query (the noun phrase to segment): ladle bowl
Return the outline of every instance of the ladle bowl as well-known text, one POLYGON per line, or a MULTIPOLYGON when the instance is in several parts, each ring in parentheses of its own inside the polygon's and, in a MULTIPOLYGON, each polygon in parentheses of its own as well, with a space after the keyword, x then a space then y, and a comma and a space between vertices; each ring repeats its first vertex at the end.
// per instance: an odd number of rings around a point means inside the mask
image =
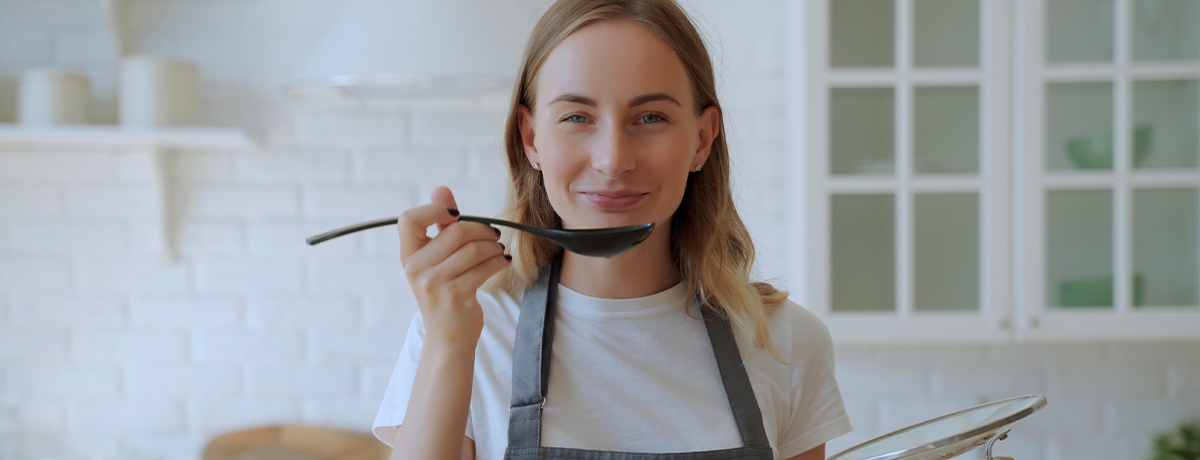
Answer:
MULTIPOLYGON (((465 215, 459 215, 458 220, 505 226, 527 232, 545 238, 566 250, 587 256, 610 258, 629 250, 646 240, 653 231, 655 223, 648 223, 622 227, 572 230, 564 229, 550 229, 525 225, 498 219, 465 215)), ((398 224, 398 218, 385 218, 353 225, 310 237, 306 239, 307 244, 314 245, 335 238, 371 228, 398 224)))

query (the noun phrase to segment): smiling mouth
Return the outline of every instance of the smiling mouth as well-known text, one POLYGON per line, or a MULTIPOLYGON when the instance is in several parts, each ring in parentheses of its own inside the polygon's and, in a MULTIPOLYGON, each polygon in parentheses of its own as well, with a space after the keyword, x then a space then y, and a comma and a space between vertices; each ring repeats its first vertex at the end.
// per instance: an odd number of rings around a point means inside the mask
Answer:
POLYGON ((593 204, 603 208, 617 209, 630 207, 642 201, 649 193, 627 192, 582 192, 583 197, 593 204))

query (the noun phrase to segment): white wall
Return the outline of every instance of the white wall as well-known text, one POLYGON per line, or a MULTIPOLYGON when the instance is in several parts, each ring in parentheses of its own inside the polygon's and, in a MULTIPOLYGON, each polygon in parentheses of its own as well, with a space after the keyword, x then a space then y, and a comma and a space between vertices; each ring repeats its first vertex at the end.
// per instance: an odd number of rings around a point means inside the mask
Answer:
MULTIPOLYGON (((371 422, 414 307, 399 264, 395 234, 383 228, 309 248, 303 237, 358 220, 387 216, 425 200, 434 185, 451 185, 466 213, 494 214, 502 188, 494 172, 502 168, 498 134, 507 98, 502 94, 425 105, 406 111, 348 111, 289 105, 280 89, 292 67, 344 2, 329 0, 131 1, 134 51, 171 54, 196 61, 203 68, 206 122, 244 127, 267 144, 264 153, 183 152, 171 172, 181 259, 165 265, 157 258, 151 168, 144 155, 127 152, 0 152, 0 460, 55 458, 194 459, 205 441, 217 433, 258 425, 302 421, 366 430, 371 422)), ((838 348, 838 377, 857 430, 830 445, 831 452, 906 424, 991 399, 1030 393, 1047 394, 1051 405, 1021 426, 998 450, 1024 459, 1127 459, 1145 456, 1151 434, 1186 416, 1200 417, 1200 343, 838 348)), ((761 250, 760 273, 771 278, 787 266, 779 257, 792 235, 778 210, 786 207, 783 82, 784 0, 698 0, 691 3, 701 26, 713 35, 743 212, 761 250)), ((99 121, 112 122, 115 61, 96 2, 85 0, 0 0, 0 92, 0 122, 13 119, 13 80, 23 68, 52 65, 84 68, 92 78, 99 121)))

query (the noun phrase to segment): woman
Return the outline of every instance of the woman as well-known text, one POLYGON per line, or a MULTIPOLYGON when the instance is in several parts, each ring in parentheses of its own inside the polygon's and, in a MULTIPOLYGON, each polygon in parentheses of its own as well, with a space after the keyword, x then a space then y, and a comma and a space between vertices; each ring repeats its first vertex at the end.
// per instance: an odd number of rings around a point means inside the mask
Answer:
POLYGON ((456 203, 447 188, 434 191, 431 204, 406 210, 399 223, 403 264, 419 307, 375 425, 376 436, 396 448, 393 458, 584 458, 823 459, 825 442, 851 430, 834 377, 830 335, 817 318, 768 284, 749 281, 754 246, 732 203, 728 155, 710 59, 698 33, 674 0, 560 0, 545 13, 529 40, 515 90, 505 138, 509 168, 508 219, 542 227, 597 228, 656 222, 655 232, 637 248, 608 259, 579 256, 525 233, 513 232, 502 245, 498 229, 456 220, 456 203), (620 454, 616 452, 691 453, 676 456, 620 454), (426 237, 426 227, 437 224, 440 231, 435 238, 426 237))

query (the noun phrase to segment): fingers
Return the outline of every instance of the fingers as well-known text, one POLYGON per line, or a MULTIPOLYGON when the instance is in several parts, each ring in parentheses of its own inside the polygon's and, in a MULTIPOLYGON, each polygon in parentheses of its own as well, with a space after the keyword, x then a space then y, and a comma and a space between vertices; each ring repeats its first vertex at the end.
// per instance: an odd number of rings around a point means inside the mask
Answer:
MULTIPOLYGON (((444 186, 439 186, 434 189, 431 195, 431 204, 440 205, 457 209, 458 206, 450 189, 444 186)), ((447 226, 438 222, 438 231, 441 232, 447 226)))
POLYGON ((431 204, 408 209, 399 216, 397 226, 402 248, 401 255, 402 261, 424 246, 431 239, 426 236, 427 227, 435 224, 448 225, 457 221, 457 210, 452 211, 445 206, 437 204, 431 204))
POLYGON ((467 285, 474 286, 482 286, 488 279, 501 271, 511 265, 511 258, 506 255, 500 255, 486 260, 467 270, 458 276, 457 280, 467 285))
POLYGON ((505 247, 498 242, 500 231, 486 224, 458 221, 455 198, 447 187, 436 187, 431 196, 432 204, 412 208, 404 212, 398 220, 402 249, 401 257, 405 272, 416 291, 420 291, 418 298, 453 298, 468 292, 473 293, 491 276, 510 265, 510 259, 504 255, 505 247), (425 234, 430 225, 437 225, 439 232, 432 239, 425 234))
MULTIPOLYGON (((457 222, 449 225, 434 238, 430 241, 426 242, 420 250, 410 254, 408 258, 402 261, 407 273, 416 273, 445 263, 454 254, 475 242, 481 242, 493 249, 502 251, 498 240, 499 236, 495 228, 488 225, 472 222, 457 222)), ((456 267, 461 271, 482 261, 484 256, 491 256, 480 252, 478 259, 464 267, 456 267)), ((444 278, 447 272, 443 271, 438 273, 444 278)), ((459 262, 460 266, 466 262, 459 262)), ((452 275, 457 276, 457 272, 452 275)))
POLYGON ((496 240, 498 236, 494 228, 487 225, 471 222, 458 222, 450 225, 420 250, 412 254, 404 264, 404 270, 419 300, 428 299, 423 305, 460 305, 467 299, 474 299, 474 293, 491 276, 510 265, 510 259, 504 255, 505 247, 496 240))
POLYGON ((507 265, 507 261, 504 257, 504 247, 499 243, 493 240, 476 240, 462 246, 441 263, 429 270, 432 278, 446 281, 453 280, 457 284, 468 287, 471 292, 486 281, 486 277, 474 284, 461 277, 467 272, 480 265, 496 259, 507 265))

